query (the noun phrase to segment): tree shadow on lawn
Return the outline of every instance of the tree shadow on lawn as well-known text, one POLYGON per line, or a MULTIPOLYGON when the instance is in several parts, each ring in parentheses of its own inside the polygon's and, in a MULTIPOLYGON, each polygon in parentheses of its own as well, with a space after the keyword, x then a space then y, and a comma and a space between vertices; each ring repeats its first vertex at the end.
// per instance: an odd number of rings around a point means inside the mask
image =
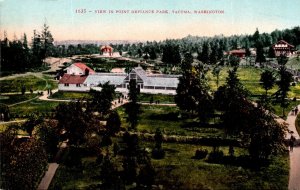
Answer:
POLYGON ((178 121, 182 119, 178 118, 178 112, 170 112, 168 113, 160 113, 162 114, 153 113, 148 116, 148 119, 152 120, 156 120, 171 121, 178 121))
POLYGON ((174 149, 168 148, 164 148, 163 150, 167 153, 172 154, 179 153, 180 151, 174 149))
POLYGON ((210 128, 221 129, 222 127, 222 125, 218 123, 214 124, 208 124, 210 123, 204 124, 199 123, 201 122, 196 121, 193 121, 189 122, 185 122, 180 125, 181 128, 188 129, 203 128, 210 128))
POLYGON ((271 161, 272 160, 266 159, 254 159, 252 158, 248 155, 242 155, 242 156, 235 157, 237 156, 224 156, 214 160, 207 159, 206 162, 211 163, 221 164, 226 165, 235 166, 249 169, 257 171, 258 170, 262 169, 263 167, 267 167, 270 165, 271 161))

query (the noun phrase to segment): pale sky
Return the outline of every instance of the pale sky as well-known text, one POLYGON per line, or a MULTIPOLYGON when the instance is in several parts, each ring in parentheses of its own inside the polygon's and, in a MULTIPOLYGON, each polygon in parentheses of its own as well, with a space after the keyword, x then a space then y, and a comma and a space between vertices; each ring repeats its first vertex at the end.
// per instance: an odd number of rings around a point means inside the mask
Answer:
POLYGON ((181 38, 188 35, 209 36, 223 34, 227 36, 235 34, 253 34, 257 28, 262 32, 270 32, 276 29, 281 29, 290 28, 300 25, 300 0, 146 0, 40 0, 0 0, 0 24, 1 36, 5 30, 11 40, 15 33, 19 39, 24 32, 31 38, 34 29, 40 31, 45 20, 49 26, 55 41, 66 40, 162 40, 168 38, 181 38), (148 10, 156 12, 158 10, 167 10, 169 14, 142 14, 130 13, 136 10, 148 10), (224 11, 224 14, 194 14, 194 10, 215 10, 224 11), (192 12, 189 14, 175 14, 171 12, 173 11, 186 10, 192 12), (86 13, 76 13, 76 9, 85 9, 86 13), (106 10, 106 13, 102 14, 95 13, 96 10, 106 10), (117 10, 129 11, 129 13, 116 13, 117 10), (107 13, 111 9, 114 13, 107 13))

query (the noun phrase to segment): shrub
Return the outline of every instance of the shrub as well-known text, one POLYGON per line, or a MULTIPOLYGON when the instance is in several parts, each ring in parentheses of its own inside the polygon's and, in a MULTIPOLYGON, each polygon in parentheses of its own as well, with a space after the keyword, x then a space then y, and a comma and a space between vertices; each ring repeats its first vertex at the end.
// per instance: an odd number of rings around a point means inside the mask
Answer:
POLYGON ((152 158, 157 159, 163 159, 165 156, 165 151, 162 149, 154 148, 152 151, 152 158))
POLYGON ((213 151, 209 153, 208 158, 208 162, 219 163, 221 163, 224 155, 223 151, 219 150, 215 150, 217 151, 213 151))
POLYGON ((206 157, 208 153, 209 152, 205 149, 200 149, 196 150, 194 158, 197 159, 202 159, 206 158, 206 157))

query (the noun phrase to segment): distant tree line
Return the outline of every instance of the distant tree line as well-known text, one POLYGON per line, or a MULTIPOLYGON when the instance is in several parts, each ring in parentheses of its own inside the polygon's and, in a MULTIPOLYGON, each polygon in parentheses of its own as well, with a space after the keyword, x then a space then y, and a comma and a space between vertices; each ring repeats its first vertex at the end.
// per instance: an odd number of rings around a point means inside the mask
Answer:
MULTIPOLYGON (((108 44, 113 47, 115 52, 119 52, 120 55, 127 55, 127 56, 153 60, 160 58, 164 63, 178 66, 186 52, 189 52, 196 55, 197 59, 206 64, 215 64, 223 61, 223 53, 233 49, 242 48, 246 50, 246 56, 250 55, 249 48, 257 48, 257 55, 256 62, 265 62, 264 54, 274 58, 274 53, 271 48, 273 44, 280 40, 284 40, 295 46, 300 45, 300 27, 298 26, 291 29, 279 30, 275 30, 270 33, 259 33, 258 29, 251 35, 234 35, 227 37, 221 35, 210 37, 187 36, 181 39, 167 39, 163 41, 149 41, 145 42, 121 44, 108 44), (268 51, 264 50, 265 47, 269 47, 268 51)), ((35 30, 30 44, 25 33, 21 39, 8 40, 7 35, 4 33, 4 38, 1 42, 1 68, 4 72, 5 70, 22 71, 31 68, 39 67, 43 65, 43 61, 47 56, 62 57, 87 54, 96 54, 101 52, 97 44, 58 45, 54 45, 54 40, 48 26, 45 23, 41 32, 35 30)))
MULTIPOLYGON (((169 65, 179 66, 186 52, 189 52, 196 56, 198 60, 206 64, 224 63, 224 52, 228 52, 230 50, 242 48, 246 50, 246 56, 250 56, 250 48, 256 48, 257 52, 256 62, 261 63, 265 61, 265 56, 272 57, 276 57, 271 47, 273 44, 280 40, 284 40, 293 45, 296 46, 300 44, 300 27, 298 26, 291 29, 279 30, 275 30, 270 33, 259 33, 258 29, 251 35, 234 35, 227 37, 221 35, 210 37, 187 36, 187 37, 180 39, 167 39, 163 41, 149 41, 145 42, 121 44, 108 44, 113 47, 115 52, 119 52, 119 55, 139 58, 147 60, 154 60, 161 57, 162 62, 169 65), (269 47, 269 51, 265 49, 269 47)), ((90 44, 87 45, 79 44, 77 45, 70 45, 67 47, 64 45, 56 46, 57 50, 57 56, 69 56, 77 54, 82 54, 99 53, 99 46, 90 44)), ((234 58, 231 58, 231 62, 235 62, 234 58)))
POLYGON ((8 40, 6 32, 5 32, 3 41, 1 39, 1 71, 25 71, 29 69, 36 68, 40 68, 43 64, 45 58, 52 55, 55 48, 53 44, 54 39, 53 38, 48 25, 44 24, 42 31, 39 32, 35 30, 33 32, 33 36, 30 44, 28 41, 27 36, 24 32, 22 39, 16 39, 16 36, 13 41, 8 40))

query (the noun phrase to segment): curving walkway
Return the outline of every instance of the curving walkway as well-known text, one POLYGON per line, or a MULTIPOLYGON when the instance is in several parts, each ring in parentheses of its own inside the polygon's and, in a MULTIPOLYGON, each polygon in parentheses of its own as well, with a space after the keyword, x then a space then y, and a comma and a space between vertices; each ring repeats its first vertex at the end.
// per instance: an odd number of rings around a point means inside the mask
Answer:
MULTIPOLYGON (((64 142, 60 145, 60 149, 56 155, 56 156, 53 163, 49 163, 48 168, 37 189, 40 190, 46 190, 48 189, 55 174, 57 169, 58 169, 59 165, 57 162, 59 161, 61 155, 63 150, 67 147, 67 143, 65 142, 64 142)), ((122 99, 122 100, 119 104, 117 99, 112 102, 112 108, 110 109, 114 109, 128 102, 128 100, 126 99, 122 99)), ((43 96, 40 97, 41 100, 52 101, 72 101, 70 100, 61 100, 49 99, 46 91, 43 96)), ((53 91, 52 91, 53 93, 55 92, 53 91)), ((57 88, 56 91, 58 90, 57 88)))
MULTIPOLYGON (((291 190, 300 190, 300 147, 298 146, 299 147, 294 147, 293 151, 290 151, 289 156, 290 154, 290 165, 289 184, 288 189, 291 190)), ((292 112, 290 112, 286 120, 286 121, 288 124, 288 128, 289 130, 294 132, 293 135, 299 142, 300 138, 295 126, 296 115, 292 115, 292 112)), ((286 135, 286 139, 289 139, 291 135, 288 132, 286 135)), ((300 105, 298 105, 298 109, 299 107, 300 105)))

